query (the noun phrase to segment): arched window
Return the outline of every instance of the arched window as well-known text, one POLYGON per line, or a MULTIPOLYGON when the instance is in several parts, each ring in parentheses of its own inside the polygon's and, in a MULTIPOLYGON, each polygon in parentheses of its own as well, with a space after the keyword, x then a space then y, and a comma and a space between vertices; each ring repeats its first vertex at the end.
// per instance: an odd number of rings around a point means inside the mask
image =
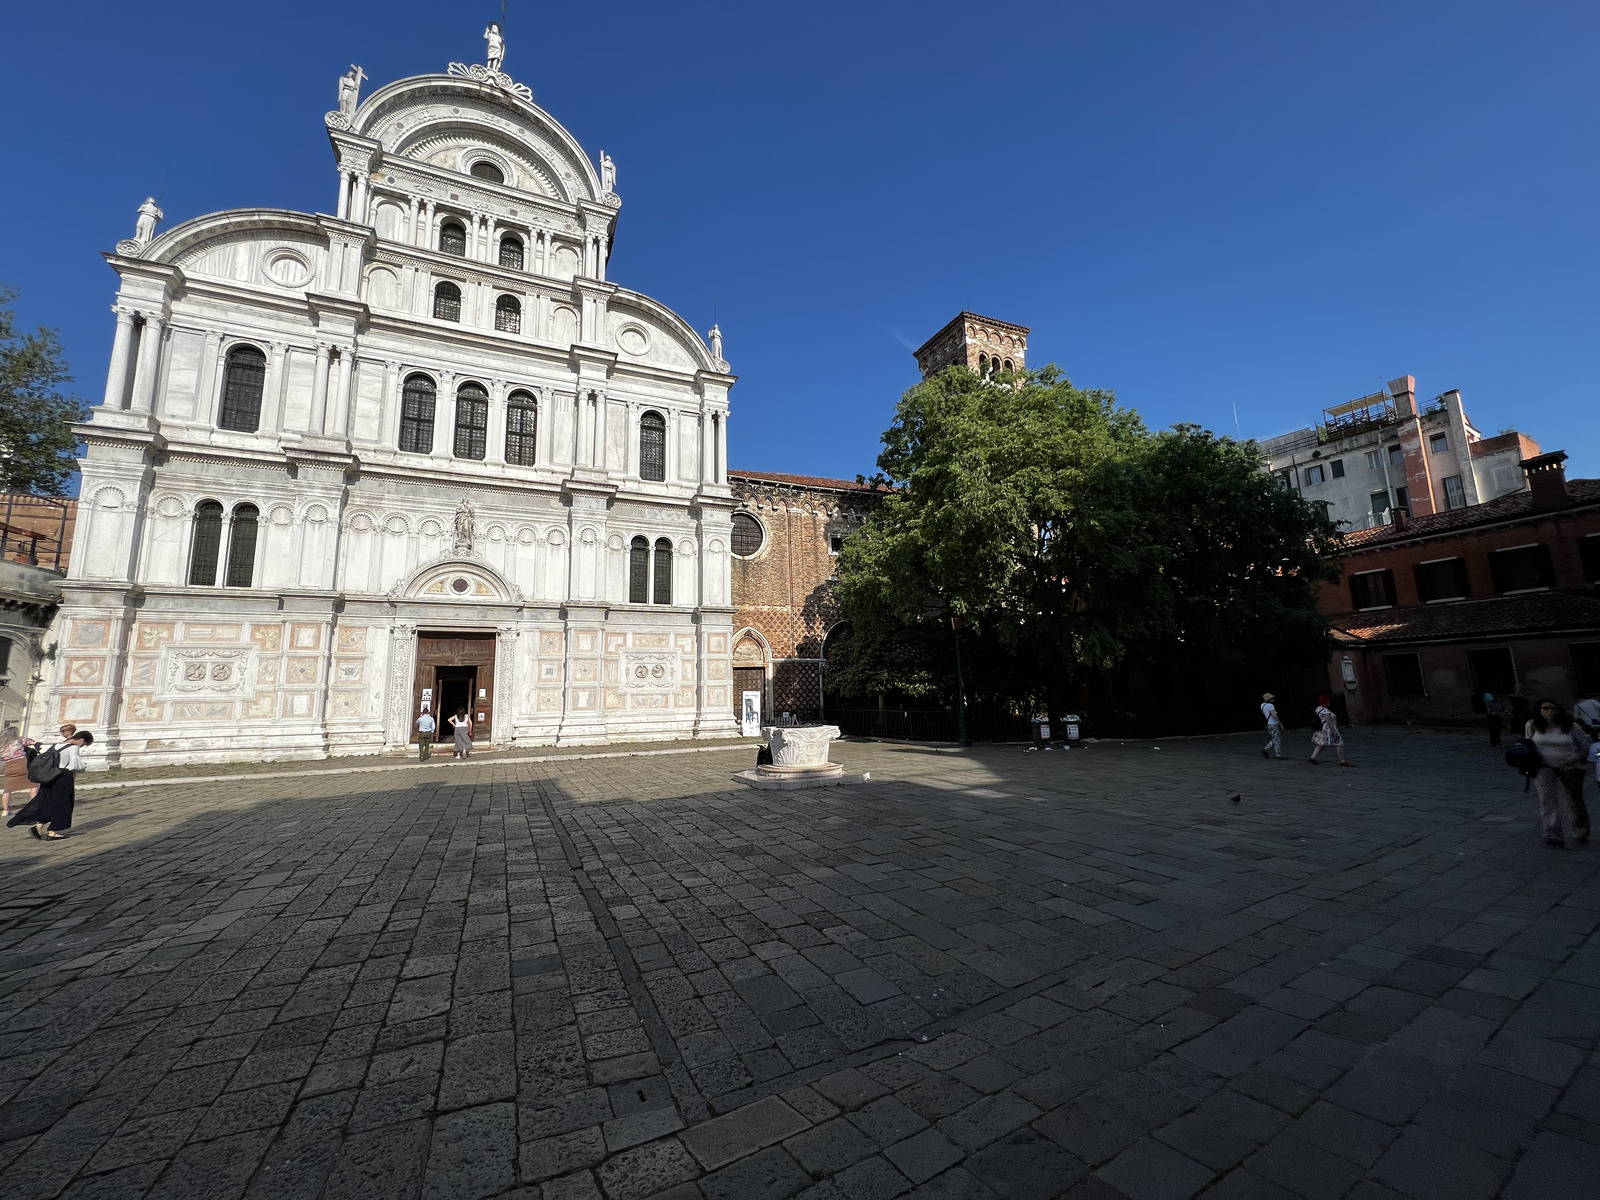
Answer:
POLYGON ((466 257, 466 231, 464 226, 457 221, 449 220, 440 225, 439 240, 439 250, 443 253, 459 257, 466 257))
POLYGON ((665 432, 666 424, 662 414, 649 410, 641 416, 639 433, 640 453, 640 477, 645 480, 665 481, 665 432))
POLYGON ((221 429, 255 433, 258 429, 264 388, 266 360, 261 351, 252 346, 238 346, 228 353, 219 424, 221 429))
POLYGON ((649 586, 650 546, 648 540, 642 536, 637 536, 632 539, 630 546, 629 581, 629 603, 646 604, 649 598, 649 586))
POLYGON ((499 265, 504 268, 522 270, 524 266, 524 248, 521 239, 517 236, 508 234, 502 237, 499 246, 499 265))
POLYGON ((1015 370, 1013 361, 1009 359, 1005 359, 1003 365, 1004 370, 1009 372, 1015 370))
POLYGON ((521 304, 514 296, 502 295, 497 299, 495 313, 495 328, 500 331, 520 334, 521 322, 521 304))
POLYGON ((508 397, 505 454, 506 462, 511 465, 535 466, 537 458, 537 409, 534 397, 526 391, 515 391, 508 397))
POLYGON ((658 538, 655 544, 655 554, 653 588, 653 603, 663 605, 670 605, 672 601, 672 575, 673 553, 672 543, 667 538, 658 538))
POLYGON ((989 372, 989 357, 985 354, 980 354, 979 363, 980 374, 986 377, 989 372))
POLYGON ((749 513, 739 512, 732 516, 731 550, 735 556, 749 558, 759 551, 764 541, 764 530, 759 520, 749 513))
POLYGON ((405 382, 402 397, 402 408, 398 449, 402 451, 427 454, 433 450, 436 388, 433 380, 425 375, 417 374, 408 377, 405 382))
POLYGON ((225 580, 225 587, 251 587, 253 582, 253 571, 259 520, 259 511, 255 504, 236 505, 233 515, 225 580))
POLYGON ((473 382, 467 382, 458 389, 455 419, 454 454, 457 458, 481 460, 485 457, 488 419, 488 394, 482 386, 473 382))
POLYGON ((188 581, 191 586, 215 587, 221 543, 223 508, 219 502, 207 499, 197 506, 194 514, 190 569, 188 581))
POLYGON ((496 184, 504 184, 505 180, 503 172, 495 164, 485 161, 481 161, 471 165, 470 174, 475 177, 496 184))
POLYGON ((455 284, 444 280, 435 287, 433 315, 435 319, 459 322, 461 317, 461 289, 455 284))

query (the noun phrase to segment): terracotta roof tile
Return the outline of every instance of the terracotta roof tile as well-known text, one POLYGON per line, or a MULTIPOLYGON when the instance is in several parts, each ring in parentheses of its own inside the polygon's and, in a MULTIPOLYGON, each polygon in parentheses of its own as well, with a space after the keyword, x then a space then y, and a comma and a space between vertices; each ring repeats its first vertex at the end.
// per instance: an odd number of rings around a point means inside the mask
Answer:
POLYGON ((1454 640, 1477 637, 1526 635, 1562 631, 1590 631, 1600 638, 1600 597, 1557 592, 1530 594, 1340 614, 1329 619, 1335 639, 1345 645, 1361 645, 1454 640))
MULTIPOLYGON (((1477 505, 1408 519, 1404 529, 1389 525, 1345 533, 1346 548, 1354 550, 1365 549, 1374 545, 1454 532, 1482 525, 1494 524, 1509 520, 1537 515, 1533 512, 1531 492, 1520 491, 1477 505)), ((1566 484, 1570 508, 1600 502, 1600 479, 1568 479, 1566 484)))

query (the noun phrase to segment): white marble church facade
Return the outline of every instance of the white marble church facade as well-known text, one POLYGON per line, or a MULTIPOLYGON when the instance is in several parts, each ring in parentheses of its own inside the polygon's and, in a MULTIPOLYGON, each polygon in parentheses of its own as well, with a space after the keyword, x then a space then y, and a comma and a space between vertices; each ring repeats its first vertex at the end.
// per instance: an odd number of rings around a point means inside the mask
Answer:
POLYGON ((334 215, 251 208, 204 215, 158 233, 155 205, 142 208, 137 233, 107 258, 119 276, 114 347, 105 398, 84 426, 83 498, 41 720, 92 728, 110 764, 304 758, 403 750, 421 703, 467 698, 492 744, 575 744, 735 733, 731 697, 730 497, 725 458, 730 373, 715 329, 709 347, 671 309, 605 279, 620 205, 608 156, 597 171, 575 140, 504 73, 491 44, 490 64, 392 82, 358 102, 359 70, 340 82, 340 108, 325 118, 340 181, 334 215))

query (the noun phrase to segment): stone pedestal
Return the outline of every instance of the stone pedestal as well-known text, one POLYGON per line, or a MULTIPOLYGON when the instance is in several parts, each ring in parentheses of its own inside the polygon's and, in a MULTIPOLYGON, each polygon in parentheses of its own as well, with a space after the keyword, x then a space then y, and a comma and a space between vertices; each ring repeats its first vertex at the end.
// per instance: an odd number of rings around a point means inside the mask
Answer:
POLYGON ((735 774, 735 779, 754 787, 768 789, 791 789, 863 782, 870 778, 870 773, 845 775, 842 765, 828 761, 829 745, 842 735, 837 726, 767 726, 763 730, 772 752, 773 763, 735 774))

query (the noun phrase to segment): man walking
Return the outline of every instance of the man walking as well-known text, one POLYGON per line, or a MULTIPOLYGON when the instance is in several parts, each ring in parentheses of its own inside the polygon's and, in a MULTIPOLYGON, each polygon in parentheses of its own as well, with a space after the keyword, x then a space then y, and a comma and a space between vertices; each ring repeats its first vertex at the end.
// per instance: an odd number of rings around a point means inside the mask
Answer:
POLYGON ((429 708, 424 708, 416 722, 418 747, 419 751, 419 761, 424 761, 429 759, 431 755, 431 746, 434 739, 436 728, 436 722, 429 708))
POLYGON ((1275 698, 1273 693, 1265 693, 1260 707, 1266 722, 1268 742, 1261 752, 1265 759, 1282 758, 1281 749, 1281 723, 1274 702, 1275 698))

